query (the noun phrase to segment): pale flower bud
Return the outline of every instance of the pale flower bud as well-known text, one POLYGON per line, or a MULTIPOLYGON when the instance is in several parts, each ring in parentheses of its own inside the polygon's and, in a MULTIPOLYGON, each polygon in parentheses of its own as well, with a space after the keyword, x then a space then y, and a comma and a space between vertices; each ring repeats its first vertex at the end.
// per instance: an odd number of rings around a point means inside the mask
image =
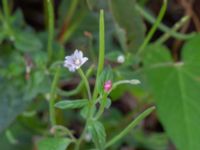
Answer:
POLYGON ((124 63, 125 59, 124 55, 119 55, 117 58, 117 62, 120 63, 124 63))

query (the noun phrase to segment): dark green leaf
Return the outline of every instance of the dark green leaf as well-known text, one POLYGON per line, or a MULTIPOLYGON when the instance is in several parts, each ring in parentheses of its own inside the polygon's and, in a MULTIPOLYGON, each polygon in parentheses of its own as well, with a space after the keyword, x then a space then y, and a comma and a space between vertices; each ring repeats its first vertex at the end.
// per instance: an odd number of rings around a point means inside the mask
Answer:
POLYGON ((17 33, 15 37, 15 45, 16 49, 17 49, 23 52, 32 51, 34 51, 41 50, 42 46, 42 44, 39 40, 33 33, 25 32, 19 32, 21 33, 17 33))
POLYGON ((17 51, 15 51, 4 45, 1 47, 0 56, 0 80, 1 84, 0 89, 0 132, 1 132, 13 122, 17 116, 23 112, 34 98, 40 93, 47 93, 49 90, 49 85, 48 78, 43 71, 37 70, 39 71, 32 70, 29 76, 29 80, 25 78, 25 70, 24 57, 17 51))

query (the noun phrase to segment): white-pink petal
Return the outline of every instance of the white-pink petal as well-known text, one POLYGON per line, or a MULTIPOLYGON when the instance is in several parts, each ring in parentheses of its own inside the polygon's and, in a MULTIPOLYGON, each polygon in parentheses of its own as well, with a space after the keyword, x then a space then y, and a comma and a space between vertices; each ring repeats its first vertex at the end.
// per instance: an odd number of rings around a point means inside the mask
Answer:
POLYGON ((64 66, 65 67, 66 67, 70 70, 68 71, 74 72, 75 70, 80 68, 88 59, 87 57, 83 57, 83 52, 79 50, 76 49, 74 53, 72 55, 68 56, 65 57, 64 66))

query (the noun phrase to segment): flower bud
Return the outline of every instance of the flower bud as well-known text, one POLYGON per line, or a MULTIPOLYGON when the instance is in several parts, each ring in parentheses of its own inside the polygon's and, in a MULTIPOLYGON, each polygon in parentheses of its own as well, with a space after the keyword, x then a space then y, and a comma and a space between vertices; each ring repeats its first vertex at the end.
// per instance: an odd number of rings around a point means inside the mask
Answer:
POLYGON ((105 92, 109 92, 112 87, 112 82, 113 81, 109 80, 105 82, 104 86, 104 90, 105 92))
POLYGON ((123 63, 125 62, 125 58, 124 55, 119 55, 117 58, 117 62, 122 64, 123 63))

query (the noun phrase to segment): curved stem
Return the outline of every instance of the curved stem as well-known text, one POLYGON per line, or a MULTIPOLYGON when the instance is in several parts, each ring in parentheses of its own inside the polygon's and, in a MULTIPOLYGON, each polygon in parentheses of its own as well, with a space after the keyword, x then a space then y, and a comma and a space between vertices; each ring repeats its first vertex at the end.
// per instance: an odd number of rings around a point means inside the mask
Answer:
POLYGON ((79 67, 78 72, 85 84, 85 86, 87 90, 89 100, 91 100, 92 99, 91 92, 88 80, 87 79, 81 68, 80 69, 79 67))
POLYGON ((156 44, 162 44, 163 43, 171 36, 172 32, 175 32, 176 31, 189 20, 190 17, 189 16, 185 16, 181 18, 180 21, 177 22, 172 28, 169 32, 167 32, 156 41, 156 44))
MULTIPOLYGON (((71 19, 73 16, 78 5, 79 0, 74 0, 72 1, 71 2, 71 6, 70 4, 69 11, 67 13, 66 17, 63 24, 61 28, 61 30, 58 36, 58 40, 60 43, 64 43, 64 42, 68 37, 71 32, 66 31, 70 28, 68 28, 69 26, 69 22, 70 24, 71 19)), ((77 27, 74 26, 74 27, 72 26, 73 29, 77 27)), ((71 28, 70 30, 72 30, 71 28)))
POLYGON ((164 0, 162 7, 157 18, 157 19, 149 32, 143 43, 140 47, 137 53, 137 55, 140 55, 143 51, 147 45, 150 41, 152 37, 160 23, 163 18, 166 11, 167 5, 167 0, 164 0))
MULTIPOLYGON (((140 6, 136 4, 135 7, 138 12, 150 23, 153 24, 156 22, 156 19, 145 10, 140 6)), ((186 34, 180 33, 173 31, 174 32, 170 32, 170 35, 175 38, 179 39, 184 40, 188 39, 194 36, 196 34, 194 33, 186 34)), ((171 30, 170 28, 161 23, 160 23, 158 27, 160 30, 167 33, 168 32, 171 30)))
POLYGON ((92 113, 91 113, 93 109, 92 107, 94 106, 93 100, 92 99, 90 87, 88 81, 86 77, 80 67, 78 70, 78 71, 81 77, 84 82, 88 93, 89 101, 89 107, 87 117, 86 124, 82 133, 80 137, 77 141, 76 145, 75 150, 79 150, 80 145, 86 133, 88 124, 90 120, 92 117, 92 113))
MULTIPOLYGON (((67 97, 72 96, 80 92, 82 89, 84 85, 84 81, 82 80, 76 88, 70 91, 64 91, 60 89, 58 89, 58 93, 63 96, 69 96, 67 97)), ((90 77, 93 72, 94 66, 92 65, 86 72, 86 76, 85 74, 86 78, 90 77)))
POLYGON ((107 99, 106 99, 108 95, 109 94, 104 94, 102 98, 102 102, 100 103, 100 107, 96 115, 95 120, 98 120, 101 116, 103 113, 105 108, 106 102, 107 99))

